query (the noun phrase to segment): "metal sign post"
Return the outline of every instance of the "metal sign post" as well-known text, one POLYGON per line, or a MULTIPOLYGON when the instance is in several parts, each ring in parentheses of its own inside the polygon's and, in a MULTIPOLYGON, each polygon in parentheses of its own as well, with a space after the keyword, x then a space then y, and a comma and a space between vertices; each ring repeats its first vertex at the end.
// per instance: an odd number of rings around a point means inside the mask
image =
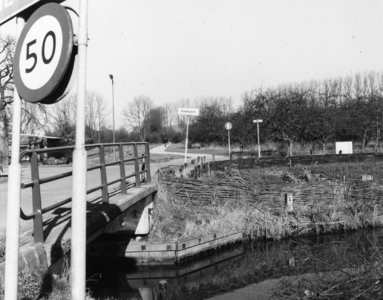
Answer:
MULTIPOLYGON (((73 34, 71 20, 65 8, 56 3, 47 3, 40 7, 30 7, 40 1, 32 0, 0 0, 0 25, 17 15, 18 33, 18 41, 15 49, 14 64, 13 68, 15 85, 13 109, 12 138, 12 158, 9 170, 7 213, 6 253, 5 268, 5 299, 18 299, 18 265, 20 229, 20 205, 21 195, 20 191, 21 181, 20 149, 21 109, 21 98, 29 102, 42 102, 49 96, 56 95, 46 103, 58 101, 65 91, 69 91, 71 72, 68 77, 64 77, 69 66, 73 67, 72 51, 73 47, 73 34), (28 8, 27 16, 34 10, 25 25, 25 18, 17 14, 23 13, 28 8), (64 78, 68 79, 63 86, 62 82, 64 78), (54 91, 63 89, 58 94, 54 91)), ((77 299, 85 299, 85 296, 77 299)), ((80 178, 86 177, 82 174, 80 178)), ((85 257, 81 260, 85 261, 85 257)))
POLYGON ((263 122, 263 120, 261 119, 256 119, 258 120, 253 120, 253 123, 257 123, 257 129, 258 145, 258 158, 262 157, 261 156, 260 151, 260 143, 259 128, 259 123, 263 122))
POLYGON ((185 152, 184 163, 186 166, 187 160, 187 155, 188 137, 189 121, 189 117, 187 116, 199 116, 199 109, 193 108, 179 108, 178 110, 178 114, 181 115, 186 115, 187 117, 187 126, 186 133, 185 148, 185 152))
POLYGON ((86 197, 87 153, 85 149, 85 115, 86 83, 87 54, 88 36, 87 31, 88 15, 88 0, 80 0, 79 20, 78 41, 78 53, 79 57, 78 72, 78 85, 76 129, 76 138, 75 149, 73 155, 73 172, 72 195, 72 215, 71 266, 71 300, 84 300, 86 296, 86 275, 85 271, 86 263, 86 208, 87 204, 86 197))
POLYGON ((231 122, 227 122, 226 124, 225 122, 225 128, 228 132, 228 142, 229 154, 229 158, 231 153, 230 138, 230 131, 232 128, 232 124, 231 122))
POLYGON ((189 122, 189 118, 190 117, 186 116, 187 124, 186 133, 185 148, 184 163, 186 167, 187 159, 187 154, 188 142, 188 138, 189 122))
MULTIPOLYGON (((13 110, 12 137, 12 149, 11 164, 9 168, 8 190, 7 207, 6 247, 5 274, 5 295, 4 299, 18 299, 18 256, 19 252, 20 224, 20 211, 21 189, 20 191, 21 181, 20 148, 21 116, 21 100, 15 87, 14 95, 13 110)), ((21 16, 17 18, 17 25, 18 35, 20 35, 25 23, 25 19, 21 16)))

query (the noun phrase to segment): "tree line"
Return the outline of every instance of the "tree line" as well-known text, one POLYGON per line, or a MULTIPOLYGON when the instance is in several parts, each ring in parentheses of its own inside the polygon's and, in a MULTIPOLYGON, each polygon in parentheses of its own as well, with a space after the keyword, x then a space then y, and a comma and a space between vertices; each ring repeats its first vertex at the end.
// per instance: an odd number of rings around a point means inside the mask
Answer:
POLYGON ((224 145, 228 144, 228 134, 223 124, 230 121, 233 125, 231 132, 231 142, 244 146, 257 143, 257 132, 256 125, 252 120, 259 119, 264 120, 260 125, 260 142, 277 142, 291 154, 294 144, 298 143, 302 145, 309 144, 316 147, 325 148, 328 144, 337 141, 351 141, 360 143, 363 149, 368 143, 373 143, 376 151, 380 147, 383 125, 382 114, 383 108, 383 73, 369 72, 319 81, 313 80, 297 84, 289 84, 266 88, 260 87, 246 92, 242 95, 240 103, 236 108, 231 98, 225 97, 204 97, 191 101, 187 99, 183 99, 161 106, 153 107, 153 102, 146 96, 137 97, 128 105, 122 114, 134 130, 139 133, 141 140, 158 141, 158 137, 168 136, 175 142, 182 141, 185 137, 186 125, 186 117, 177 116, 177 108, 184 107, 200 108, 200 116, 190 119, 189 139, 194 143, 224 145))
MULTIPOLYGON (((200 108, 200 116, 189 119, 189 139, 192 143, 224 145, 228 144, 228 135, 224 125, 227 121, 232 123, 231 142, 244 146, 257 143, 256 124, 252 123, 254 119, 262 119, 260 126, 260 138, 262 143, 270 141, 283 145, 291 152, 295 143, 316 145, 323 148, 336 141, 349 141, 360 142, 363 148, 372 141, 376 149, 380 148, 382 125, 383 73, 370 72, 318 81, 312 80, 307 82, 282 85, 275 87, 259 87, 243 93, 239 105, 235 105, 230 97, 203 97, 196 99, 181 99, 156 106, 150 97, 143 95, 137 96, 127 103, 120 116, 125 124, 115 130, 115 142, 142 141, 160 143, 166 139, 174 143, 182 142, 185 138, 186 128, 186 117, 178 115, 178 108, 200 108)), ((44 129, 45 135, 59 137, 69 145, 74 143, 76 123, 76 95, 72 94, 62 101, 49 106, 22 102, 22 133, 34 134, 39 130, 44 129)), ((0 38, 0 155, 4 160, 3 164, 7 164, 8 150, 8 143, 12 126, 13 80, 13 59, 15 44, 13 37, 0 38)), ((109 114, 104 96, 94 91, 88 91, 86 97, 86 143, 111 143, 113 138, 109 114)))

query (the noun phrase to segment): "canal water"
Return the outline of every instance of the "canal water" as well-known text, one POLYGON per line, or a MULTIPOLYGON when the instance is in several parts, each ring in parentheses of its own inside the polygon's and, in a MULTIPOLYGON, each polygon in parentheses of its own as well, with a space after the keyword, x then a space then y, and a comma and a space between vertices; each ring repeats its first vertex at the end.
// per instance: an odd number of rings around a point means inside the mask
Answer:
POLYGON ((171 300, 194 299, 199 300, 268 299, 281 289, 281 282, 287 278, 294 278, 303 274, 315 274, 355 268, 373 259, 383 246, 383 230, 362 230, 356 232, 308 237, 296 237, 275 242, 271 241, 247 241, 229 248, 204 255, 195 260, 176 265, 157 267, 151 266, 136 266, 133 261, 128 259, 88 258, 87 285, 93 297, 97 299, 158 300, 171 300))

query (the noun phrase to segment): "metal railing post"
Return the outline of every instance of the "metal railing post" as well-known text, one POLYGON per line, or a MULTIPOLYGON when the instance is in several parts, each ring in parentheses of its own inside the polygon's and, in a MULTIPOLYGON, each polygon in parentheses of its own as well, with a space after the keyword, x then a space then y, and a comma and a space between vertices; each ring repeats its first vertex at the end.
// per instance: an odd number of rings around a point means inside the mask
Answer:
POLYGON ((150 183, 151 183, 151 178, 150 161, 150 152, 149 145, 150 144, 146 143, 146 155, 145 166, 147 177, 147 182, 150 183))
POLYGON ((120 172, 121 182, 120 187, 122 195, 123 194, 127 194, 126 181, 125 169, 124 160, 123 145, 121 144, 119 144, 119 156, 120 164, 119 162, 120 168, 120 172))
POLYGON ((109 204, 108 186, 106 169, 105 162, 105 155, 104 146, 101 145, 99 149, 99 153, 100 159, 99 157, 101 167, 100 170, 101 181, 102 189, 102 200, 103 204, 109 204))
POLYGON ((138 155, 137 144, 134 144, 133 148, 134 150, 134 155, 135 161, 134 159, 135 167, 135 179, 136 187, 141 187, 140 174, 140 170, 138 160, 138 155))
POLYGON ((42 210, 41 203, 41 198, 40 183, 37 154, 33 153, 30 161, 31 165, 31 178, 33 183, 32 192, 32 199, 33 213, 35 213, 33 224, 34 239, 35 243, 44 243, 43 228, 43 223, 41 211, 42 210))

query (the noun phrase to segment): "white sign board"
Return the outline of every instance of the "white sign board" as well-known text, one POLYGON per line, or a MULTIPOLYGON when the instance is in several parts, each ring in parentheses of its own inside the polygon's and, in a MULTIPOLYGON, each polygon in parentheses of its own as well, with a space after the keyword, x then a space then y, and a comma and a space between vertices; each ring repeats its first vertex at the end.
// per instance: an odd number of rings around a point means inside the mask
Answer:
POLYGON ((261 119, 257 119, 259 120, 253 120, 253 123, 260 123, 264 121, 261 119))
POLYGON ((352 154, 353 152, 353 148, 351 140, 350 142, 336 142, 336 154, 340 154, 340 150, 341 152, 341 154, 352 154))
POLYGON ((179 108, 178 110, 178 114, 180 115, 184 115, 199 116, 199 109, 197 108, 179 108))
MULTIPOLYGON (((0 0, 0 25, 4 24, 6 22, 15 16, 36 3, 42 1, 40 0, 0 0)), ((62 1, 53 1, 56 2, 62 2, 65 0, 60 0, 62 1)))

